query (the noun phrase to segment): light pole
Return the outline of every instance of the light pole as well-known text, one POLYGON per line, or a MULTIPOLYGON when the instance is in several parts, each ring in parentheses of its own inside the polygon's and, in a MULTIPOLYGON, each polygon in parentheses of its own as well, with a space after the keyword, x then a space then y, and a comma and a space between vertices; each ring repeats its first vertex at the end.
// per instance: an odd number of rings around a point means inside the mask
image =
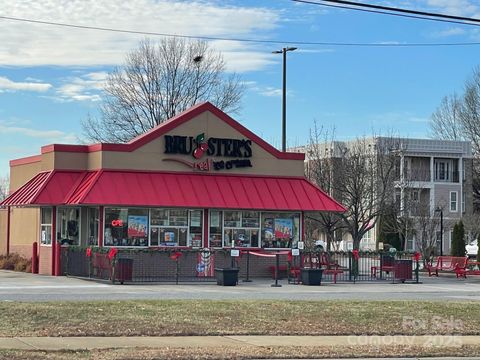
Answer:
POLYGON ((443 210, 441 207, 437 207, 435 210, 436 213, 437 211, 440 215, 440 256, 443 256, 443 210))
POLYGON ((282 151, 285 152, 286 150, 286 53, 289 51, 293 51, 297 49, 296 47, 285 47, 281 50, 271 52, 277 54, 283 54, 283 75, 282 104, 282 151))

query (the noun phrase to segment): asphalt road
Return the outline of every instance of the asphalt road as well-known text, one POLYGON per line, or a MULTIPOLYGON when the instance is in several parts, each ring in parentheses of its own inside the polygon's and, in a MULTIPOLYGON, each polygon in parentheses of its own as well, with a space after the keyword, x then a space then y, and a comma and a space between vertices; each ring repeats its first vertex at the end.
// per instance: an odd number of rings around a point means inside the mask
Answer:
MULTIPOLYGON (((0 270, 0 301, 69 301, 155 299, 196 299, 237 300, 241 299, 252 300, 280 299, 289 300, 332 300, 336 299, 353 300, 399 300, 480 301, 480 277, 471 277, 465 280, 445 275, 438 278, 421 277, 422 284, 393 284, 384 282, 323 284, 319 286, 306 286, 289 284, 285 281, 281 281, 282 287, 271 287, 273 281, 268 279, 255 280, 249 283, 240 282, 238 286, 232 287, 222 287, 213 283, 193 284, 180 284, 114 285, 76 278, 43 276, 0 270)), ((432 360, 460 360, 460 358, 428 358, 432 360)), ((121 346, 125 346, 125 340, 121 339, 121 346)), ((22 341, 22 347, 27 342, 22 341)), ((54 343, 59 343, 57 338, 54 343)))
POLYGON ((0 301, 69 301, 90 300, 177 299, 252 300, 273 299, 296 300, 332 300, 336 299, 351 300, 405 300, 480 301, 480 277, 470 277, 466 280, 444 275, 437 278, 421 277, 422 284, 393 284, 384 282, 323 284, 319 286, 306 286, 289 284, 285 281, 280 281, 281 287, 270 287, 274 280, 264 279, 256 279, 249 283, 240 282, 236 287, 226 287, 218 286, 214 283, 184 284, 153 284, 131 285, 114 285, 76 278, 43 276, 0 270, 0 301))

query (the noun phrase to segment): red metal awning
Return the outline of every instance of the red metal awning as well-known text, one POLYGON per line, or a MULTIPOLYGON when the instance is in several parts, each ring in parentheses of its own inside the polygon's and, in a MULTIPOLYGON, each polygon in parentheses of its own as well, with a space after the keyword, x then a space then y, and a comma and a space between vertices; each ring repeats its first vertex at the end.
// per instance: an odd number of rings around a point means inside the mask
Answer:
POLYGON ((64 204, 65 198, 82 178, 86 172, 83 171, 49 171, 45 172, 41 172, 35 176, 12 194, 1 202, 0 206, 17 206, 40 205, 57 205, 64 204))
POLYGON ((122 171, 101 171, 94 179, 86 178, 91 182, 89 186, 79 187, 66 202, 70 204, 137 206, 186 207, 204 208, 282 210, 327 211, 342 212, 346 210, 337 202, 304 178, 298 177, 271 177, 259 176, 215 175, 195 173, 126 172, 122 171))
POLYGON ((64 205, 148 206, 232 209, 327 211, 344 212, 344 208, 320 189, 301 177, 280 177, 250 176, 191 173, 177 173, 100 170, 92 172, 79 172, 57 171, 39 174, 1 203, 2 206, 13 206, 41 204, 64 205))

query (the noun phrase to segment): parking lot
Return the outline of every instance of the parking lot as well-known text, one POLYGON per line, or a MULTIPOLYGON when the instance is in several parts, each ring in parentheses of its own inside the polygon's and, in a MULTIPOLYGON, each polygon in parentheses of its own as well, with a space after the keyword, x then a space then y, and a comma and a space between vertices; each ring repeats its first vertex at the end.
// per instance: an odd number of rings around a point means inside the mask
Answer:
POLYGON ((251 282, 245 283, 241 279, 236 287, 223 287, 211 282, 207 283, 183 284, 178 285, 165 283, 159 284, 114 285, 76 278, 43 276, 0 270, 0 301, 64 301, 87 300, 177 299, 250 300, 273 299, 296 300, 332 300, 336 299, 353 300, 433 300, 480 301, 480 277, 474 276, 464 279, 459 279, 443 273, 439 278, 422 276, 420 284, 394 284, 383 281, 363 283, 324 283, 320 286, 309 286, 288 284, 286 280, 279 281, 282 287, 270 287, 275 282, 270 279, 255 279, 251 282))

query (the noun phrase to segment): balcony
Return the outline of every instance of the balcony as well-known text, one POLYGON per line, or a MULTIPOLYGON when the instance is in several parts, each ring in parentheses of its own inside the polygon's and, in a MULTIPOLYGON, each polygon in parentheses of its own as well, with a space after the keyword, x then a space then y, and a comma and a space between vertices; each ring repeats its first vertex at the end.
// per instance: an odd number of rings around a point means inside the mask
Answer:
POLYGON ((444 172, 436 172, 434 181, 437 182, 455 183, 459 183, 460 177, 459 171, 446 171, 444 172))

